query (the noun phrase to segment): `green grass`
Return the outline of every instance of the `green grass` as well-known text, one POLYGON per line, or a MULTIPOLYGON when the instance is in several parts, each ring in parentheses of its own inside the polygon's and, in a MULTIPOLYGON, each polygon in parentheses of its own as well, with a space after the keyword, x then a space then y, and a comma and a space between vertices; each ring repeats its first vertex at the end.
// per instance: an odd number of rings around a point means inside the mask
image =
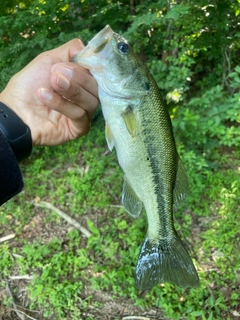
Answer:
MULTIPOLYGON (((116 155, 107 151, 104 135, 103 120, 99 118, 88 136, 62 146, 51 148, 37 148, 27 162, 21 165, 25 181, 25 188, 23 192, 0 208, 0 234, 16 233, 16 240, 2 243, 0 247, 0 259, 1 290, 3 290, 12 275, 32 275, 33 279, 26 284, 29 302, 28 310, 41 310, 45 319, 106 319, 95 315, 93 310, 101 308, 105 301, 94 296, 95 291, 107 294, 117 301, 123 297, 127 297, 129 303, 145 310, 153 310, 164 313, 166 319, 232 319, 234 311, 239 312, 240 259, 239 252, 239 233, 240 169, 239 165, 240 151, 230 152, 218 157, 215 154, 214 166, 205 158, 192 152, 180 150, 189 174, 190 192, 186 202, 175 210, 176 227, 185 240, 191 252, 200 275, 200 288, 184 290, 167 283, 158 285, 148 292, 138 292, 134 283, 134 272, 140 247, 146 233, 147 225, 145 214, 135 221, 120 207, 122 182, 122 173, 117 163, 116 155), (41 201, 48 201, 84 225, 93 234, 87 239, 68 224, 54 212, 37 206, 41 201)), ((4 299, 6 308, 11 308, 11 299, 4 299)))

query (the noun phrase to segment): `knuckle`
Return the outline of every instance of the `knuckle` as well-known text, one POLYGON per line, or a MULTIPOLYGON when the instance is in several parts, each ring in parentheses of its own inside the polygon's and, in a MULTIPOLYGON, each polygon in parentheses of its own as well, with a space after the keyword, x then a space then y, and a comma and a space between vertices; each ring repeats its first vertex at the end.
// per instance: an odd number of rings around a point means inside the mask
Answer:
POLYGON ((81 69, 76 72, 74 72, 74 78, 73 78, 75 81, 79 86, 83 86, 86 82, 86 76, 82 69, 81 69))
POLYGON ((90 121, 89 121, 87 116, 85 113, 85 116, 81 115, 83 116, 79 119, 75 119, 75 125, 78 129, 77 136, 80 137, 84 136, 85 135, 89 132, 91 125, 90 121))
POLYGON ((82 94, 82 90, 81 86, 77 85, 76 86, 72 86, 72 90, 71 91, 70 96, 69 98, 73 101, 79 103, 77 102, 81 102, 82 94))

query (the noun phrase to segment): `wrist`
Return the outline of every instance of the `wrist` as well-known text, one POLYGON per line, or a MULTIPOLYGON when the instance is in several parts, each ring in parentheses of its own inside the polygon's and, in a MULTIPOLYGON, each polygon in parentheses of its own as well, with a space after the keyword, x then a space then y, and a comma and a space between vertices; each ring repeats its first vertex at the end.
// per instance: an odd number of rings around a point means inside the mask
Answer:
POLYGON ((0 129, 12 148, 16 157, 19 162, 27 158, 31 155, 32 147, 32 143, 31 132, 29 128, 18 116, 15 112, 4 104, 5 103, 0 102, 0 129))

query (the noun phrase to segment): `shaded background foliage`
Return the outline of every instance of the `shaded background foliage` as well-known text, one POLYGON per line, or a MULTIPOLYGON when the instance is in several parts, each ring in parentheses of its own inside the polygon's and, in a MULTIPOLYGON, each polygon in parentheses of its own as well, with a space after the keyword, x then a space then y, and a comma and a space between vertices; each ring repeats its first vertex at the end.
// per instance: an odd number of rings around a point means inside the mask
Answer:
POLYGON ((148 64, 163 94, 167 99, 169 109, 176 120, 174 125, 180 139, 184 144, 192 149, 200 148, 203 152, 210 151, 220 143, 231 146, 239 142, 239 129, 236 123, 239 119, 239 98, 240 70, 238 66, 240 52, 239 1, 235 0, 218 0, 178 1, 167 1, 163 0, 153 1, 104 1, 80 1, 58 0, 48 1, 40 0, 16 1, 12 0, 3 4, 0 9, 0 90, 4 87, 10 77, 24 66, 39 53, 59 45, 74 37, 80 37, 85 43, 108 23, 117 32, 125 35, 134 48, 148 64), (196 134, 196 130, 200 125, 201 129, 196 134))
MULTIPOLYGON (((79 37, 86 43, 107 24, 127 38, 134 49, 148 65, 159 86, 172 118, 178 148, 188 172, 191 190, 185 205, 175 214, 179 222, 177 228, 185 238, 192 239, 195 247, 193 255, 201 260, 200 267, 201 287, 187 292, 167 284, 163 287, 157 286, 143 297, 136 292, 133 279, 134 267, 145 227, 142 220, 132 222, 120 208, 110 225, 106 211, 114 199, 119 204, 121 174, 114 157, 106 154, 103 123, 98 119, 87 137, 60 147, 34 150, 32 163, 22 167, 29 188, 14 201, 7 203, 0 218, 2 224, 8 224, 6 214, 13 215, 20 225, 14 226, 21 236, 21 227, 31 217, 33 208, 28 199, 44 198, 75 215, 90 214, 91 210, 101 211, 102 224, 98 230, 90 220, 88 226, 93 235, 86 244, 78 234, 68 235, 72 250, 65 252, 58 240, 44 244, 26 244, 21 253, 25 258, 18 262, 24 273, 35 268, 42 270, 42 275, 33 281, 29 290, 33 306, 52 305, 45 313, 60 319, 79 319, 80 309, 74 307, 83 286, 81 268, 75 270, 80 284, 61 281, 70 269, 65 265, 84 264, 83 269, 94 266, 96 272, 102 272, 102 276, 92 279, 95 288, 113 292, 117 296, 126 296, 142 307, 156 306, 172 319, 232 319, 230 308, 235 308, 236 314, 240 315, 239 295, 240 277, 239 247, 238 204, 240 200, 239 162, 240 158, 240 68, 239 64, 240 48, 240 0, 153 1, 133 0, 114 1, 110 0, 22 0, 10 0, 0 4, 0 91, 4 88, 8 80, 38 54, 58 46, 75 37, 79 37), (201 229, 196 240, 190 228, 201 229), (69 294, 68 309, 64 305, 69 294), (57 294, 51 292, 55 287, 57 294)), ((3 247, 7 254, 0 264, 1 274, 9 274, 7 267, 13 265, 8 249, 3 247)))

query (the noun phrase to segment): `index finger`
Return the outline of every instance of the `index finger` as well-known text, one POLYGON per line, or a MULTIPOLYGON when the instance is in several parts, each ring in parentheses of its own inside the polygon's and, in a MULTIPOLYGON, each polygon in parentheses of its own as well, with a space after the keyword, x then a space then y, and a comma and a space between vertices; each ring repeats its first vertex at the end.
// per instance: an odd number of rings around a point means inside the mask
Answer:
POLYGON ((73 56, 84 48, 84 45, 80 39, 76 38, 72 40, 71 40, 60 46, 54 49, 49 50, 44 52, 37 56, 34 60, 42 60, 43 58, 47 59, 53 63, 60 62, 70 62, 73 56))
POLYGON ((67 62, 69 63, 58 63, 52 66, 51 71, 52 75, 51 78, 54 79, 58 77, 60 73, 61 74, 68 78, 72 83, 75 83, 93 95, 98 99, 98 88, 97 83, 95 79, 90 73, 88 70, 75 63, 71 62, 67 62))

